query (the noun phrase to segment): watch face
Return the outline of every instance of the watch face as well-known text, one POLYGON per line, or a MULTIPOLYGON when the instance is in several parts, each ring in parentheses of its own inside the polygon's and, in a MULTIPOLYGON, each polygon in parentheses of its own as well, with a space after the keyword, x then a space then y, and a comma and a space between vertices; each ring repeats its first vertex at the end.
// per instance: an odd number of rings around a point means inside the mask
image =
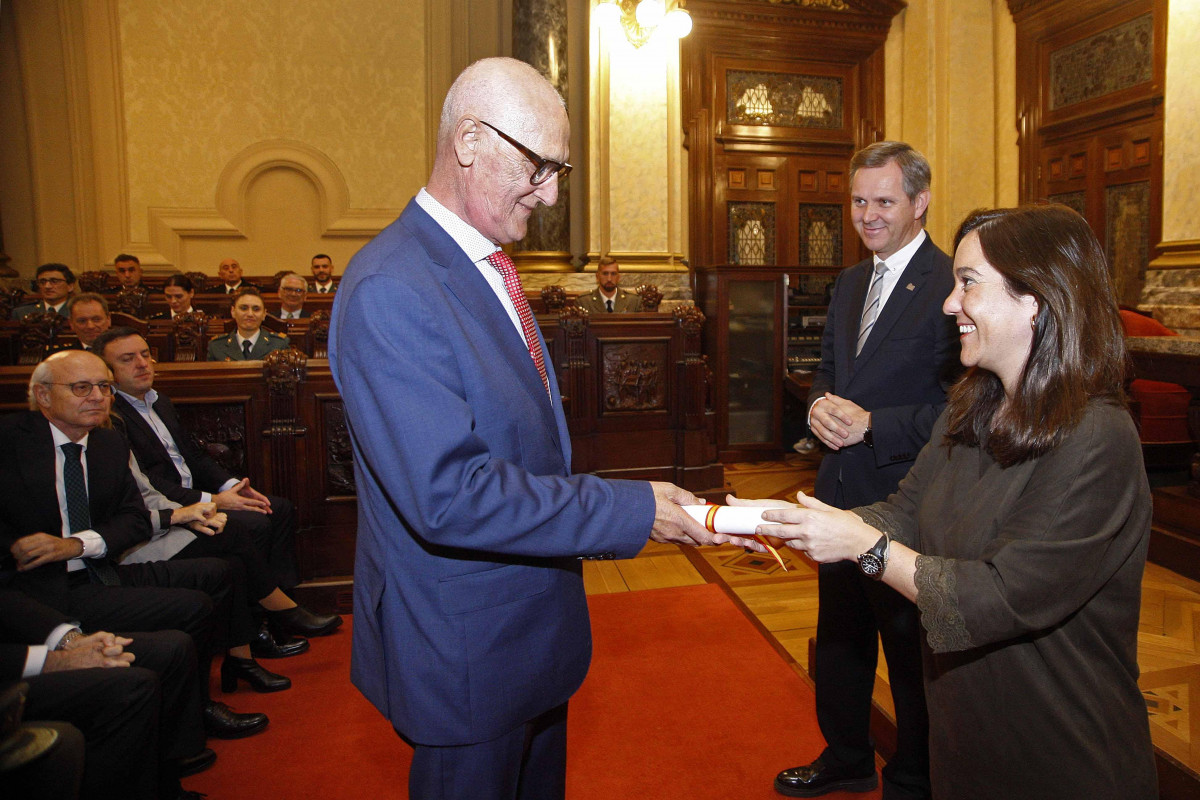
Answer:
POLYGON ((872 577, 880 575, 884 568, 884 563, 881 558, 872 553, 869 552, 859 555, 858 560, 861 571, 866 575, 872 577))

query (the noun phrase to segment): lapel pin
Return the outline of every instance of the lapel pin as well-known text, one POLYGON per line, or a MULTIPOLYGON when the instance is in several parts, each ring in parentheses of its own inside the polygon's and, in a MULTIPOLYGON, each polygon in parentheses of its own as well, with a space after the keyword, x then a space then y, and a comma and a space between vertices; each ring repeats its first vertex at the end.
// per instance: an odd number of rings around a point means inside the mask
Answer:
POLYGON ((915 285, 911 283, 907 284, 906 288, 908 291, 912 291, 915 289, 915 285))

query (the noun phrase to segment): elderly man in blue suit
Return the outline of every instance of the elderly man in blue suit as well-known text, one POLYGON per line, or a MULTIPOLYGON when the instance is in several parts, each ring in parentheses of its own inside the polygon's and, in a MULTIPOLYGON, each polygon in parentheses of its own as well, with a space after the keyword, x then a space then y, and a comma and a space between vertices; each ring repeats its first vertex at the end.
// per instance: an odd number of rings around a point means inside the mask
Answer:
POLYGON ((351 679, 414 748, 410 798, 561 798, 564 793, 567 703, 587 673, 592 647, 580 558, 624 558, 636 555, 648 539, 700 545, 722 541, 686 516, 678 504, 697 502, 691 494, 670 484, 608 480, 570 473, 570 444, 555 375, 511 262, 497 245, 522 239, 533 208, 557 201, 559 179, 567 173, 569 126, 562 99, 531 66, 508 58, 477 61, 458 77, 444 100, 432 177, 398 219, 358 253, 345 271, 334 305, 328 353, 352 435, 359 505, 351 679))

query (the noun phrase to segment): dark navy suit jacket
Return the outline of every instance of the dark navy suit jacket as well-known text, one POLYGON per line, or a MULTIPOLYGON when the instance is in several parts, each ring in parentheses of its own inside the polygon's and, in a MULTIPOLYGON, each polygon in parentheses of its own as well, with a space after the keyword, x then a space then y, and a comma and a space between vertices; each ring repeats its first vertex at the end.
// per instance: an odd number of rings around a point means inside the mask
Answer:
POLYGON ((851 508, 883 500, 894 491, 929 438, 934 423, 945 407, 945 391, 960 370, 957 328, 954 318, 942 313, 941 306, 953 287, 952 260, 926 237, 899 278, 859 355, 855 356, 860 320, 874 266, 871 258, 843 271, 835 282, 822 342, 822 360, 808 398, 808 407, 827 391, 852 401, 872 414, 873 450, 862 442, 825 455, 819 469, 814 495, 825 503, 833 503, 840 474, 845 507, 851 508))
POLYGON ((485 742, 566 701, 583 681, 592 645, 579 556, 633 557, 646 542, 654 520, 654 495, 646 482, 609 481, 570 473, 570 444, 552 363, 545 359, 553 395, 549 397, 523 341, 484 277, 461 249, 414 200, 401 216, 352 259, 338 288, 332 316, 328 355, 353 439, 359 513, 355 573, 352 681, 407 738, 427 746, 485 742))

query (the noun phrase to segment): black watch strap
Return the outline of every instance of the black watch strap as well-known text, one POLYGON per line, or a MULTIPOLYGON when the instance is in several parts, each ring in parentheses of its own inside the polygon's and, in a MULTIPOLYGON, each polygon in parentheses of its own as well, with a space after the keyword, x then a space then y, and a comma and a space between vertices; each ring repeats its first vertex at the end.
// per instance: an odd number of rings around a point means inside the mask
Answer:
POLYGON ((858 564, 863 574, 875 580, 881 580, 886 569, 889 555, 890 539, 885 532, 872 548, 858 556, 858 564))

